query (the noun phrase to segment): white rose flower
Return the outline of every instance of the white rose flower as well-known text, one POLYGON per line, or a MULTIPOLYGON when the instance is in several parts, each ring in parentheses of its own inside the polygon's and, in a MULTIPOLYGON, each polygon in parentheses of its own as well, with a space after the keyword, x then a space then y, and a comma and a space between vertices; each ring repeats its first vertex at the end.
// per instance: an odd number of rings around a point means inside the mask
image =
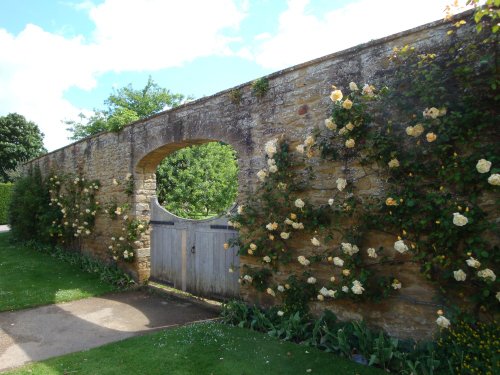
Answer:
POLYGON ((453 274, 456 281, 465 281, 466 279, 466 274, 462 269, 458 269, 460 270, 453 271, 453 274))
POLYGON ((402 254, 408 251, 408 247, 404 242, 403 240, 399 240, 394 243, 394 249, 400 253, 402 254))
POLYGON ((264 262, 269 263, 271 262, 271 258, 268 256, 264 256, 263 259, 264 262))
POLYGON ((306 258, 303 256, 299 256, 297 259, 299 263, 305 266, 308 266, 310 263, 310 261, 306 258))
POLYGON ((372 97, 374 96, 374 87, 371 85, 366 84, 363 86, 362 93, 362 94, 367 96, 372 97))
POLYGON ((281 317, 284 315, 284 312, 280 310, 278 312, 277 310, 277 315, 281 317))
POLYGON ((419 137, 425 130, 424 126, 422 124, 418 124, 413 127, 413 136, 415 137, 419 137))
POLYGON ((443 328, 447 328, 449 327, 451 323, 450 322, 447 318, 442 315, 441 314, 436 320, 437 325, 443 328))
POLYGON ((314 145, 315 141, 313 136, 309 136, 305 138, 304 145, 307 147, 312 147, 310 146, 314 145))
POLYGON ((492 164, 491 162, 485 159, 479 159, 477 163, 476 168, 479 173, 486 173, 490 171, 492 164))
POLYGON ((252 242, 249 246, 251 250, 255 251, 257 248, 257 246, 253 243, 252 242))
POLYGON ((337 266, 342 267, 344 265, 344 261, 340 258, 338 257, 334 257, 333 260, 334 265, 337 266))
POLYGON ((268 158, 267 163, 269 167, 275 165, 276 165, 276 163, 274 159, 269 159, 268 158))
POLYGON ((276 230, 278 228, 278 224, 275 222, 271 223, 269 223, 266 225, 266 229, 270 231, 276 230))
POLYGON ((319 301, 324 301, 324 296, 320 294, 319 295, 318 293, 317 298, 319 301))
POLYGON ((353 104, 353 103, 350 99, 346 99, 342 104, 342 106, 343 108, 348 110, 352 108, 353 104))
POLYGON ((394 279, 391 285, 395 290, 401 289, 402 285, 401 282, 396 279, 394 279))
POLYGON ((252 283, 253 279, 250 275, 248 275, 248 274, 244 276, 243 279, 248 282, 251 283, 252 283))
POLYGON ((308 284, 315 284, 317 280, 315 279, 317 278, 315 278, 311 276, 311 277, 308 278, 307 281, 308 284))
POLYGON ((371 248, 367 249, 368 256, 371 258, 377 258, 378 256, 375 249, 374 248, 371 248))
POLYGON ((243 205, 239 205, 237 208, 237 213, 241 215, 242 214, 244 210, 244 206, 243 205))
POLYGON ((272 296, 275 297, 276 295, 273 289, 269 288, 268 287, 266 291, 267 293, 268 294, 272 296))
POLYGON ((280 285, 278 285, 277 290, 280 292, 284 292, 285 290, 284 286, 280 285))
POLYGON ((278 170, 277 166, 275 165, 273 165, 269 167, 269 172, 272 173, 276 173, 278 170))
POLYGON ((346 254, 351 256, 358 252, 359 252, 359 248, 355 245, 353 245, 349 243, 343 243, 341 244, 342 248, 342 251, 346 254))
POLYGON ((330 281, 333 282, 335 282, 336 279, 335 276, 331 276, 333 277, 330 277, 330 281))
POLYGON ((481 263, 476 259, 472 257, 470 257, 470 258, 466 260, 466 262, 469 267, 476 268, 476 269, 480 267, 481 265, 481 263))
POLYGON ((331 298, 335 298, 337 291, 330 289, 329 291, 328 289, 328 293, 327 296, 331 298))
POLYGON ((265 145, 265 151, 267 155, 269 158, 273 158, 274 155, 277 151, 277 139, 276 139, 268 141, 265 145))
POLYGON ((331 130, 335 130, 337 127, 337 125, 329 118, 327 119, 325 119, 325 127, 331 130))
POLYGON ((392 159, 388 162, 389 169, 390 168, 396 168, 400 166, 400 164, 398 160, 399 159, 394 158, 392 159))
POLYGON ((304 227, 302 223, 292 222, 292 227, 295 229, 304 229, 304 227))
POLYGON ((320 294, 324 296, 328 296, 328 289, 324 287, 322 287, 319 291, 320 294))
POLYGON ((355 140, 351 138, 345 141, 345 146, 348 148, 354 148, 355 146, 355 140))
POLYGON ((296 146, 296 151, 300 153, 301 154, 305 153, 304 152, 305 146, 303 144, 299 144, 301 145, 296 146))
POLYGON ((430 107, 432 108, 426 108, 423 112, 424 119, 425 118, 430 118, 435 119, 440 115, 440 111, 436 108, 434 107, 430 107))
POLYGON ((341 90, 335 90, 331 92, 330 99, 334 102, 341 100, 343 98, 343 94, 342 94, 341 90))
POLYGON ((290 233, 285 232, 281 232, 280 235, 281 238, 284 239, 288 239, 290 235, 290 233))
POLYGON ((342 289, 343 292, 348 293, 349 292, 349 288, 347 286, 343 286, 342 289))
POLYGON ((311 243, 315 246, 320 246, 320 244, 319 240, 317 240, 314 236, 311 240, 311 243))
POLYGON ((350 121, 345 127, 347 130, 352 131, 354 128, 354 126, 350 121))
POLYGON ((337 188, 339 191, 343 191, 347 185, 347 180, 343 178, 338 178, 336 181, 337 188))
POLYGON ((285 224, 290 225, 294 224, 295 223, 291 220, 292 219, 286 218, 284 222, 285 224))
POLYGON ((363 288, 362 284, 358 280, 354 280, 353 283, 353 287, 352 285, 351 289, 354 294, 358 294, 358 295, 362 294, 365 289, 363 288))
POLYGON ((123 253, 123 257, 126 259, 128 259, 128 252, 125 250, 123 253))
POLYGON ((414 128, 412 126, 408 126, 406 129, 406 134, 410 136, 414 136, 414 128))
POLYGON ((266 170, 264 169, 260 170, 257 174, 257 176, 261 182, 264 182, 267 176, 268 175, 266 170))
POLYGON ((468 218, 463 215, 462 215, 459 213, 453 213, 453 224, 457 226, 463 226, 467 224, 468 222, 468 218))
POLYGON ((500 186, 500 174, 495 173, 488 177, 488 183, 494 186, 500 186))
POLYGON ((496 280, 496 276, 494 272, 491 269, 487 268, 486 269, 478 271, 477 274, 480 277, 486 279, 490 281, 494 281, 496 280))
POLYGON ((331 198, 328 200, 328 204, 331 206, 334 204, 334 200, 335 199, 331 198))
POLYGON ((345 127, 341 127, 343 128, 339 129, 339 135, 344 135, 348 133, 348 129, 345 127))
POLYGON ((349 85, 349 87, 351 91, 355 91, 359 90, 359 89, 355 82, 350 82, 349 85))
POLYGON ((303 208, 305 205, 304 201, 303 201, 299 198, 300 199, 296 199, 294 203, 295 207, 299 208, 303 208))

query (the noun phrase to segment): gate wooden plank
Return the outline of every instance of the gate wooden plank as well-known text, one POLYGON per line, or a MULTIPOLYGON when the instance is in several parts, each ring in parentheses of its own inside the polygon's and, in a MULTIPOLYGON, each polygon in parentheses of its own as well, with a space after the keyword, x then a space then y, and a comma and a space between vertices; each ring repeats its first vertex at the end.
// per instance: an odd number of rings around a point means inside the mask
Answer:
POLYGON ((235 231, 228 227, 227 218, 223 217, 200 221, 183 219, 171 214, 158 204, 157 200, 153 199, 151 203, 151 223, 152 227, 151 238, 151 274, 154 278, 168 282, 173 284, 175 288, 182 289, 198 295, 229 298, 238 296, 239 292, 238 275, 239 258, 235 249, 224 250, 223 244, 236 235, 235 231), (229 273, 229 267, 234 267, 234 273, 229 273), (194 244, 195 252, 190 252, 194 244))

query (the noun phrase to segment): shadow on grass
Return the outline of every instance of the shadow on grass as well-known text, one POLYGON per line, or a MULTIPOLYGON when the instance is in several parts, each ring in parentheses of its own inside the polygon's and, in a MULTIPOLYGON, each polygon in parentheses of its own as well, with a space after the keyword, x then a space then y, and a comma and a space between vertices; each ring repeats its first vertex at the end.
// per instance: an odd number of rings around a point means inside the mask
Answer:
POLYGON ((42 253, 9 243, 8 234, 2 233, 0 237, 0 306, 2 310, 18 310, 0 312, 0 370, 21 365, 27 362, 40 360, 105 344, 148 332, 217 316, 215 311, 177 298, 140 291, 107 294, 97 298, 83 299, 115 290, 112 286, 101 282, 96 275, 88 274, 76 267, 42 253), (18 309, 37 305, 49 305, 22 310, 18 309), (65 304, 52 305, 64 301, 73 301, 65 304))

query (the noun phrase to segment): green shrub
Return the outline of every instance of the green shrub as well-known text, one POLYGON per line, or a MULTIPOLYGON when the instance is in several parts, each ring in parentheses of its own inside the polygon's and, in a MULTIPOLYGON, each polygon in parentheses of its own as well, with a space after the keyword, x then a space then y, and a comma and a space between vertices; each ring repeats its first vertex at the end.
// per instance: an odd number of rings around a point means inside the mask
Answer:
POLYGON ((53 220, 57 219, 58 211, 53 207, 49 206, 50 198, 48 188, 41 175, 40 169, 37 167, 30 171, 23 177, 16 181, 12 193, 11 200, 9 206, 9 222, 12 231, 12 235, 15 240, 23 241, 34 240, 41 242, 46 243, 51 239, 49 231, 53 220))
POLYGON ((9 183, 0 183, 0 224, 6 224, 8 220, 8 208, 11 197, 11 194, 13 185, 9 183))

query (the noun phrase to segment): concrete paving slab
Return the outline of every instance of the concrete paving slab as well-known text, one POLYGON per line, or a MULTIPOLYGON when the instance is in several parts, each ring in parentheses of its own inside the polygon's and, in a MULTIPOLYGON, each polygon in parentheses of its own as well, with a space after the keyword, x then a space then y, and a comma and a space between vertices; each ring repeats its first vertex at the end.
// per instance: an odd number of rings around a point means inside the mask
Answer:
POLYGON ((118 293, 76 301, 11 312, 0 313, 0 371, 27 363, 99 346, 157 330, 181 325, 191 322, 215 318, 219 315, 214 308, 172 296, 142 291, 118 293))

